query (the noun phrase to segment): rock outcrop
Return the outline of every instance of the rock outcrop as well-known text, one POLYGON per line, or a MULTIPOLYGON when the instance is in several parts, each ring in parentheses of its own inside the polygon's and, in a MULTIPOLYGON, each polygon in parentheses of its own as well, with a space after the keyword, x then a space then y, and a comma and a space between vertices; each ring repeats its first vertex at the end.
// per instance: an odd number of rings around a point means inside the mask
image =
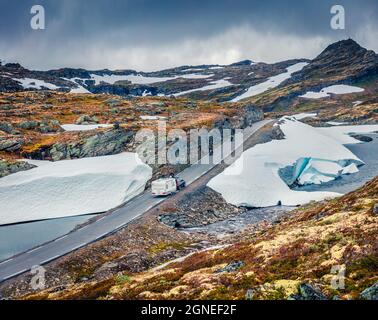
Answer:
POLYGON ((13 138, 0 137, 0 151, 13 152, 20 150, 24 143, 24 141, 23 139, 13 138))
POLYGON ((4 177, 8 175, 22 171, 30 170, 31 169, 37 167, 33 165, 23 161, 9 162, 4 160, 0 160, 0 178, 4 177))
POLYGON ((219 194, 207 187, 204 187, 194 192, 186 195, 180 200, 170 214, 162 214, 159 218, 160 222, 174 228, 190 228, 203 226, 232 217, 245 211, 245 209, 235 207, 225 202, 225 201, 219 194))
POLYGON ((378 300, 378 282, 372 286, 366 289, 360 294, 360 298, 364 300, 378 300))
POLYGON ((98 124, 98 119, 94 116, 92 117, 88 115, 83 115, 76 120, 76 124, 79 125, 85 125, 98 124))
POLYGON ((302 283, 299 287, 299 293, 295 295, 291 295, 288 300, 308 300, 312 301, 319 300, 327 300, 327 298, 321 291, 306 283, 302 283))
POLYGON ((117 154, 123 152, 126 146, 133 141, 134 133, 120 128, 104 132, 100 132, 95 135, 78 142, 64 143, 57 143, 49 147, 40 149, 25 156, 35 159, 59 161, 60 160, 102 156, 117 154))

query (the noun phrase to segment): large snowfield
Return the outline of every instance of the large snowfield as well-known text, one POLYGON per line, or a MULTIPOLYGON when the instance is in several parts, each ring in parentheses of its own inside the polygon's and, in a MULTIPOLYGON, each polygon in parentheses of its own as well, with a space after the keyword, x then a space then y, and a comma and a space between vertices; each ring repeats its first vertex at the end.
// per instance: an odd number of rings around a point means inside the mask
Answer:
POLYGON ((263 144, 258 145, 244 152, 242 157, 234 164, 242 169, 242 174, 232 175, 233 168, 229 167, 222 173, 211 180, 207 185, 222 195, 227 202, 237 206, 260 207, 267 207, 279 204, 291 206, 300 205, 310 202, 339 196, 339 194, 331 192, 311 192, 291 190, 288 185, 280 176, 279 169, 290 168, 292 182, 296 181, 300 184, 319 184, 333 180, 343 174, 352 174, 358 171, 358 166, 364 163, 342 144, 360 142, 347 135, 353 132, 364 133, 378 131, 378 125, 354 126, 341 126, 326 128, 315 128, 305 124, 292 117, 284 117, 278 123, 285 136, 285 140, 276 140, 263 144))
POLYGON ((279 86, 281 83, 290 78, 293 73, 300 71, 309 63, 302 62, 304 63, 298 63, 288 67, 286 72, 269 78, 268 80, 264 82, 251 87, 243 94, 233 99, 232 102, 237 102, 243 99, 250 97, 255 96, 275 87, 279 86))
POLYGON ((29 161, 39 167, 30 170, 13 174, 0 179, 0 201, 1 205, 0 220, 0 225, 30 221, 57 218, 103 212, 115 207, 134 197, 144 191, 145 185, 152 175, 152 169, 141 161, 135 153, 122 153, 117 155, 54 162, 42 161, 29 161))

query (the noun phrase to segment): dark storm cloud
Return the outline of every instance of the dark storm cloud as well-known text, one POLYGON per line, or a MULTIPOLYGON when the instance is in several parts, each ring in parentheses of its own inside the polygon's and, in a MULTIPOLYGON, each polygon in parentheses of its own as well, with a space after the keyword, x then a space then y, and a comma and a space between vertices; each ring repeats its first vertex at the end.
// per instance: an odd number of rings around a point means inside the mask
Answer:
POLYGON ((376 44, 378 13, 378 5, 376 0, 341 0, 336 2, 345 6, 347 17, 347 29, 343 31, 335 31, 330 28, 330 7, 335 4, 336 0, 285 0, 140 0, 0 0, 0 58, 19 61, 33 68, 48 68, 66 65, 90 67, 132 67, 148 69, 156 69, 176 64, 217 63, 230 63, 233 59, 246 58, 268 61, 272 61, 294 57, 308 57, 315 54, 324 47, 326 43, 347 37, 352 37, 373 49, 378 49, 376 44), (46 31, 33 31, 30 27, 30 8, 35 4, 44 5, 46 12, 46 31))

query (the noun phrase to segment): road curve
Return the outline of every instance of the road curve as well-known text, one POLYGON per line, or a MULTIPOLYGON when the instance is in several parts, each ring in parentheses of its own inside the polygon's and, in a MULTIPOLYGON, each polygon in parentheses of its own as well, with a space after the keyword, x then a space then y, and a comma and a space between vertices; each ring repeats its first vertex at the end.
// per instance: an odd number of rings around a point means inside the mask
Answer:
MULTIPOLYGON (((165 198, 153 198, 148 190, 121 207, 115 210, 110 214, 101 218, 94 222, 62 237, 4 261, 0 262, 0 283, 30 270, 33 266, 37 266, 43 265, 76 250, 100 239, 123 227, 152 208, 165 201, 165 198)), ((178 176, 184 179, 189 185, 214 168, 216 164, 195 164, 181 172, 178 176)), ((244 142, 248 139, 257 131, 273 120, 264 120, 256 123, 244 130, 244 142)))

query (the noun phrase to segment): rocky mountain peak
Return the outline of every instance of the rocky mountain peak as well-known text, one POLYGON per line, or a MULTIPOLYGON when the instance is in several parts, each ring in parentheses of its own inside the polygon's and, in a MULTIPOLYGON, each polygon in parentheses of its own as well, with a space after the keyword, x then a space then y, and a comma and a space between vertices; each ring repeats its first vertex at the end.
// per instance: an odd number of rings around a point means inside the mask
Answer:
POLYGON ((341 57, 352 58, 357 56, 360 57, 364 57, 367 53, 371 55, 371 54, 375 55, 374 51, 370 51, 360 46, 357 42, 352 39, 345 40, 339 41, 328 46, 315 60, 322 60, 331 57, 336 57, 334 58, 341 57))
POLYGON ((300 80, 315 79, 326 79, 330 81, 355 80, 360 77, 369 76, 378 74, 378 55, 373 51, 365 49, 352 39, 348 39, 334 43, 329 46, 307 66, 302 71, 300 80))

